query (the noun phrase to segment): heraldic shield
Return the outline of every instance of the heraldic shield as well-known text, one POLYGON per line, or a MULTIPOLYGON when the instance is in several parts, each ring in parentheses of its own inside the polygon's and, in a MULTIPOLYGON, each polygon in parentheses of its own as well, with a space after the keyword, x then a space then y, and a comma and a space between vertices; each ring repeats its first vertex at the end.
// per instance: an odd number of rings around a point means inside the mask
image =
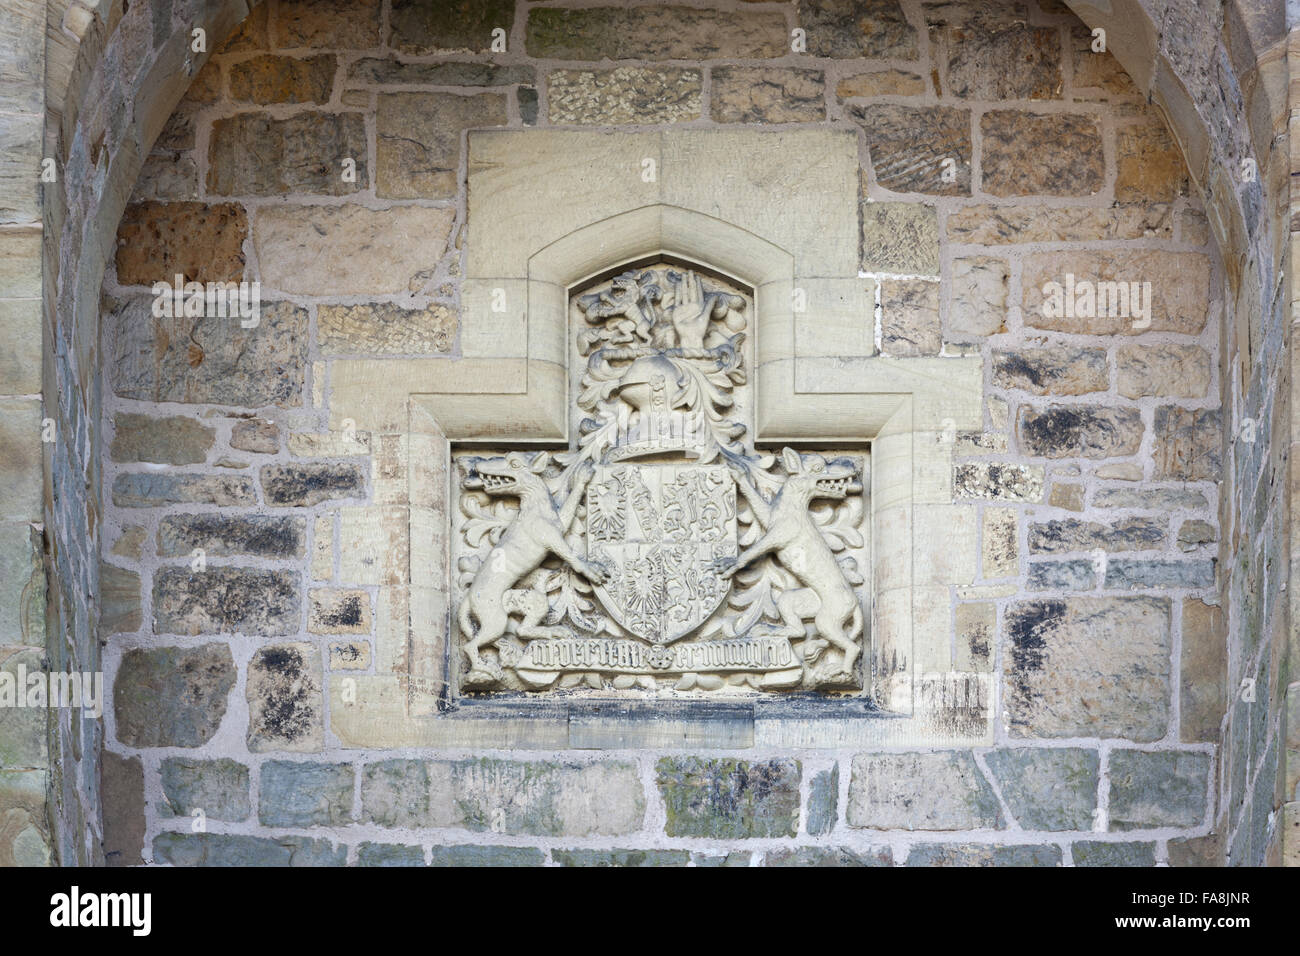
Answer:
POLYGON ((730 584, 717 571, 737 557, 736 486, 725 465, 619 463, 597 466, 586 496, 588 559, 605 567, 610 574, 594 592, 608 612, 623 628, 655 645, 666 645, 690 633, 712 615, 730 591, 730 584))

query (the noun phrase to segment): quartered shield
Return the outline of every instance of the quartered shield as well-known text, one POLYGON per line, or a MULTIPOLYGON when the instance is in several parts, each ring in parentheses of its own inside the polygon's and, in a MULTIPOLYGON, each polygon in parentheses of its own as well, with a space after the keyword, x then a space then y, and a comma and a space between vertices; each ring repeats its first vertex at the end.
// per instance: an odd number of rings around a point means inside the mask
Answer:
POLYGON ((685 636, 709 618, 728 594, 730 582, 718 579, 718 559, 737 556, 736 487, 725 465, 627 464, 598 465, 586 493, 588 558, 604 566, 610 574, 594 591, 610 615, 625 629, 649 642, 664 645, 685 636))

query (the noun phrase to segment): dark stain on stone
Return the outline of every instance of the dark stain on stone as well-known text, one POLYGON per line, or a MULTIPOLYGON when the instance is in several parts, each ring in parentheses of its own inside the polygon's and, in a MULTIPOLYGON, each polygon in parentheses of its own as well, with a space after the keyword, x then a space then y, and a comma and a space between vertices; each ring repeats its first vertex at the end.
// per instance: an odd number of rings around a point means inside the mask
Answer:
POLYGON ((1041 366, 1032 365, 1019 354, 1009 353, 998 357, 997 366, 998 373, 1009 378, 1025 378, 1037 387, 1042 387, 1046 379, 1041 366))
POLYGON ((1083 429, 1089 425, 1092 416, 1078 408, 1051 408, 1037 416, 1025 419, 1022 426, 1024 434, 1033 453, 1041 455, 1067 452, 1079 446, 1083 429))
POLYGON ((1041 695, 1033 686, 1033 676, 1044 670, 1046 643, 1045 636, 1058 626, 1066 615, 1066 604, 1064 600, 1030 601, 1017 605, 1008 615, 1007 630, 1011 645, 1012 671, 1010 676, 1016 700, 1021 706, 1013 710, 1012 721, 1018 725, 1024 723, 1026 715, 1023 707, 1041 695))
MULTIPOLYGON (((320 619, 323 625, 331 627, 347 627, 360 625, 362 618, 361 604, 359 595, 348 595, 333 608, 323 613, 320 619)), ((355 647, 353 651, 355 659, 355 647)))
POLYGON ((265 650, 259 657, 258 664, 272 679, 272 686, 266 696, 260 719, 261 730, 266 734, 287 742, 295 741, 309 730, 311 710, 307 689, 308 681, 304 681, 304 662, 300 653, 292 648, 274 647, 265 650))

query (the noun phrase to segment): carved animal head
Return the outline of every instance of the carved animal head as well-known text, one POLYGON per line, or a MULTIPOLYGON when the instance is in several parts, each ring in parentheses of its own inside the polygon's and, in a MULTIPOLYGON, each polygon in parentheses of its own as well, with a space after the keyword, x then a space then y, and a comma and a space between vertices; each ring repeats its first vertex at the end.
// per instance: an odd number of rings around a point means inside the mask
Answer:
POLYGON ((471 490, 481 490, 490 495, 522 497, 537 492, 547 492, 543 475, 550 462, 550 455, 546 452, 538 453, 530 459, 525 454, 514 452, 503 456, 477 459, 462 483, 465 488, 471 490))
POLYGON ((828 461, 820 455, 812 453, 801 454, 786 446, 782 453, 782 459, 788 476, 782 494, 794 494, 806 500, 820 498, 843 499, 849 494, 862 493, 863 485, 856 466, 848 459, 835 459, 828 461))

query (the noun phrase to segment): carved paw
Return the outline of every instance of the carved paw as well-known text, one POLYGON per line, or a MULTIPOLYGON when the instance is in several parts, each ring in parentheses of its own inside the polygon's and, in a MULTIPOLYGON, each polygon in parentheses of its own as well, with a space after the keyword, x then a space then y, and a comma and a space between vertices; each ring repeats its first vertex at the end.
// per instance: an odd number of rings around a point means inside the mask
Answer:
POLYGON ((603 566, 592 562, 587 562, 583 567, 582 572, 585 577, 595 585, 601 585, 608 579, 609 573, 603 566))
POLYGON ((740 569, 734 557, 725 556, 721 556, 713 559, 710 565, 710 569, 717 574, 721 580, 730 580, 735 573, 740 569))

